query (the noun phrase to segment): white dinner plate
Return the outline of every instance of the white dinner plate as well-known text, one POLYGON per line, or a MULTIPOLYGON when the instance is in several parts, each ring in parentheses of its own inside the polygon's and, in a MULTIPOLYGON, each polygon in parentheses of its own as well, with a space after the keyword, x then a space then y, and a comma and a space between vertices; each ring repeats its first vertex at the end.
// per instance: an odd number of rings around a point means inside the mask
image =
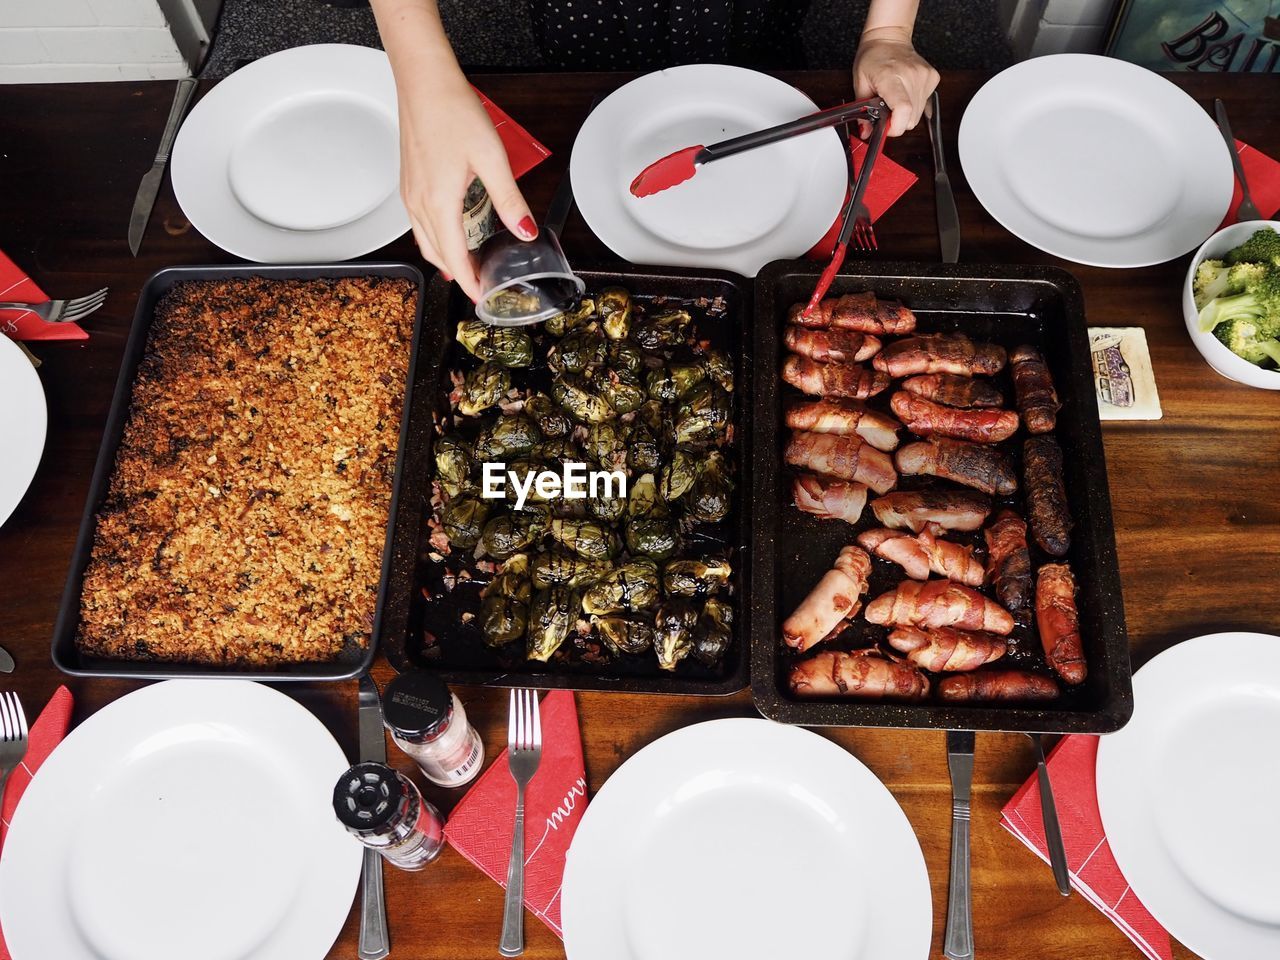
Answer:
POLYGON ((1083 264, 1107 267, 1135 267, 1164 262, 1197 248, 1219 225, 1228 210, 1233 188, 1233 173, 1226 145, 1211 117, 1192 98, 1163 76, 1128 62, 1087 54, 1062 54, 1025 60, 993 77, 976 94, 965 111, 959 130, 959 156, 970 188, 989 213, 1016 236, 1049 253, 1083 264))
POLYGON ((903 811, 883 784, 853 755, 812 732, 762 719, 735 718, 706 722, 681 729, 650 744, 622 764, 587 807, 568 852, 562 891, 562 919, 568 960, 776 960, 793 957, 808 960, 922 960, 928 956, 932 928, 929 880, 919 843, 903 811))
POLYGON ((47 408, 43 388, 38 373, 22 349, 7 336, 0 332, 0 526, 4 523, 17 507, 34 477, 42 455, 47 431, 47 408))
POLYGON ((1205 960, 1255 960, 1280 956, 1280 718, 1280 637, 1246 633, 1221 633, 1185 641, 1157 656, 1133 675, 1135 714, 1125 729, 1101 739, 1097 761, 1097 795, 1105 831, 1117 863, 1137 898, 1172 935, 1205 960))
POLYGON ((385 52, 354 45, 322 44, 288 49, 246 65, 215 86, 193 109, 183 124, 173 150, 171 173, 175 194, 187 218, 209 241, 242 258, 264 262, 335 261, 362 255, 391 242, 410 228, 398 188, 399 166, 397 100, 392 72, 385 52))
POLYGON ((228 680, 173 680, 145 687, 104 707, 71 732, 40 768, 21 800, 0 858, 0 922, 14 960, 319 960, 330 950, 349 913, 360 872, 361 847, 338 823, 331 807, 332 788, 348 764, 333 737, 312 714, 287 696, 255 682, 228 680))
POLYGON ((619 88, 596 107, 581 127, 571 152, 570 171, 576 202, 591 230, 621 258, 637 263, 715 267, 753 277, 772 259, 800 257, 824 236, 840 211, 848 184, 848 166, 839 136, 830 128, 733 156, 701 167, 693 179, 652 196, 636 198, 629 191, 630 182, 650 163, 682 147, 710 144, 800 117, 818 110, 812 99, 778 79, 748 69, 714 64, 697 64, 672 68, 645 75, 619 88))

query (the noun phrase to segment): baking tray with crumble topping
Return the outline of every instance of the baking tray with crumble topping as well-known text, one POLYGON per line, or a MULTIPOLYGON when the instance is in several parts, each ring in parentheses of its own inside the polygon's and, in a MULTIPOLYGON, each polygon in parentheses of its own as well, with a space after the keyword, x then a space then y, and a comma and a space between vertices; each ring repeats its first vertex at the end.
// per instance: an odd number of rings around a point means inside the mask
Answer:
POLYGON ((238 677, 262 680, 341 680, 366 672, 378 646, 392 562, 392 532, 398 505, 425 285, 421 272, 412 265, 380 262, 319 266, 273 265, 174 267, 154 273, 140 293, 55 628, 51 654, 57 667, 72 675, 149 678, 238 677))

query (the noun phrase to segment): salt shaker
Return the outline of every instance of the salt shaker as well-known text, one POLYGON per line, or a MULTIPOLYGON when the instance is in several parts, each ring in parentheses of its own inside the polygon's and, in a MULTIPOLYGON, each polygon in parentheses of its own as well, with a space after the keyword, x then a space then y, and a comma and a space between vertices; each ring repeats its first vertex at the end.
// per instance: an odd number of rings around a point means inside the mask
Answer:
POLYGON ((335 813, 346 829, 364 844, 380 853, 389 863, 407 871, 419 871, 438 856, 444 844, 444 822, 435 808, 423 798, 414 784, 393 768, 377 762, 364 762, 351 767, 335 785, 333 800, 335 813))
POLYGON ((415 761, 429 780, 441 786, 456 787, 469 783, 480 773, 484 757, 483 744, 477 731, 469 724, 463 705, 438 676, 424 672, 407 672, 399 675, 386 685, 382 694, 382 707, 385 726, 390 731, 397 746, 415 761))

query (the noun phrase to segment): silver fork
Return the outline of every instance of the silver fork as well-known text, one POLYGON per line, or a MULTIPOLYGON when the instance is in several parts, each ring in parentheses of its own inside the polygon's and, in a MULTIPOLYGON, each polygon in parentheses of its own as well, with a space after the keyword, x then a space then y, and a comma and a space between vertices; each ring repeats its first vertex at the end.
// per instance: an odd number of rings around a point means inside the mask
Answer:
POLYGON ((93 293, 79 298, 59 300, 49 300, 42 303, 33 304, 17 302, 0 302, 0 310, 13 310, 29 312, 50 323, 62 323, 78 321, 99 309, 106 301, 109 288, 103 288, 93 293))
POLYGON ((510 771, 517 785, 517 797, 512 848, 507 879, 502 933, 499 948, 504 957, 518 957, 524 950, 523 909, 525 788, 536 772, 540 763, 542 744, 539 703, 536 691, 529 689, 512 689, 510 695, 508 753, 510 771))
POLYGON ((26 718, 20 702, 14 693, 0 694, 0 801, 3 797, 5 784, 9 775, 22 761, 26 755, 28 744, 28 727, 26 718))

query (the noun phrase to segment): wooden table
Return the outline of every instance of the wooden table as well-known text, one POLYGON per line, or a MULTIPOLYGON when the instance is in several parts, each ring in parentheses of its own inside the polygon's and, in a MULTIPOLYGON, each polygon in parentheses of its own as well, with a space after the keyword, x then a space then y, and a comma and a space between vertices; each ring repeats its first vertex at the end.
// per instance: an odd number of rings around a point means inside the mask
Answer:
MULTIPOLYGON (((137 293, 148 274, 167 265, 230 261, 188 226, 166 185, 137 260, 128 255, 126 227, 137 182, 150 163, 173 94, 170 83, 122 83, 4 88, 0 148, 0 246, 54 296, 75 296, 109 285, 110 300, 89 322, 90 341, 34 345, 49 403, 50 435, 41 468, 26 499, 0 531, 0 641, 19 661, 15 675, 0 678, 0 688, 15 689, 34 713, 64 680, 49 662, 49 640, 137 293)), ((1106 424, 1105 443, 1134 666, 1188 636, 1226 629, 1272 630, 1280 624, 1280 499, 1275 482, 1280 455, 1280 396, 1222 380, 1203 362, 1185 334, 1179 302, 1187 258, 1139 270, 1100 270, 1064 263, 1082 282, 1091 325, 1142 325, 1147 333, 1164 411, 1161 422, 1106 424)), ((978 955, 985 960, 1138 957, 1125 936, 1080 897, 1060 898, 1048 870, 997 824, 999 809, 1033 770, 1027 739, 1010 734, 978 737, 973 814, 973 910, 978 955)), ((415 876, 388 869, 387 894, 395 957, 405 960, 463 960, 496 956, 503 891, 450 849, 427 872, 415 876)), ((893 791, 919 835, 933 884, 934 955, 941 954, 949 851, 949 786, 942 733, 864 729, 823 732, 861 758, 893 791)), ((483 77, 478 84, 554 152, 522 185, 534 210, 544 210, 569 157, 572 140, 594 97, 628 79, 618 74, 483 77)), ((589 782, 594 792, 623 760, 660 735, 696 721, 755 712, 746 693, 719 700, 586 694, 578 695, 589 782)), ((972 263, 1057 263, 997 226, 969 194, 956 158, 955 136, 962 110, 985 77, 954 72, 942 84, 943 119, 963 232, 962 260, 972 263)), ((923 178, 877 226, 881 258, 937 260, 928 141, 922 128, 891 144, 888 153, 923 178)), ((1236 136, 1280 157, 1280 127, 1274 121, 1273 78, 1178 74, 1174 78, 1206 107, 1216 95, 1228 101, 1236 136)), ((350 754, 355 750, 355 685, 287 688, 329 724, 350 754)), ((505 741, 505 698, 499 691, 460 690, 493 757, 505 741)), ((825 106, 851 95, 847 73, 825 72, 785 76, 825 106)), ((79 720, 138 683, 72 680, 79 720)), ((527 914, 528 957, 561 957, 561 942, 527 914)), ((572 255, 583 260, 607 254, 576 217, 565 240, 572 255)), ((358 916, 353 910, 331 957, 354 957, 358 916)), ((390 259, 418 260, 407 236, 379 253, 390 259)), ((804 891, 779 891, 778 909, 804 912, 804 891)), ((447 809, 452 799, 432 790, 429 796, 447 809)), ((387 680, 390 668, 380 661, 376 677, 387 680)))

